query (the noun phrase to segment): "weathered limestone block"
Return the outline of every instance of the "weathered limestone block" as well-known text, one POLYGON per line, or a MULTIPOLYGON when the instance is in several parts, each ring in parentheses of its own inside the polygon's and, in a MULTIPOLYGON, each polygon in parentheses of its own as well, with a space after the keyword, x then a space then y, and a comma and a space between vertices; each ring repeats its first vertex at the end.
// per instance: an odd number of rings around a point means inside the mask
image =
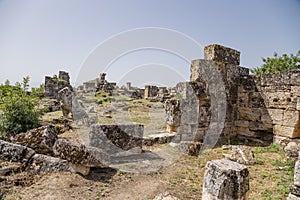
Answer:
POLYGON ((265 101, 265 104, 267 108, 283 109, 292 108, 290 109, 295 109, 296 107, 296 102, 293 102, 292 100, 293 98, 290 92, 275 91, 275 92, 264 91, 260 93, 263 97, 265 101))
POLYGON ((211 44, 213 45, 209 45, 204 48, 204 59, 209 60, 213 60, 218 62, 231 63, 229 64, 239 65, 240 63, 240 52, 236 50, 229 48, 216 44, 211 44))
POLYGON ((173 133, 162 133, 158 134, 148 135, 148 136, 143 138, 143 144, 147 146, 151 146, 155 144, 163 144, 170 143, 175 136, 175 134, 173 133))
POLYGON ((165 105, 165 120, 167 124, 167 131, 172 132, 177 132, 178 128, 180 125, 181 117, 180 100, 166 100, 165 105))
POLYGON ((290 141, 292 142, 288 142, 286 146, 285 145, 284 150, 286 154, 286 156, 291 157, 297 157, 298 155, 298 153, 300 149, 300 144, 295 143, 297 142, 290 141))
POLYGON ((257 108, 241 107, 240 106, 238 113, 239 118, 240 120, 253 121, 260 121, 261 117, 261 109, 257 108))
POLYGON ((291 93, 295 96, 300 96, 300 85, 296 86, 291 86, 291 93))
POLYGON ((178 150, 183 153, 189 155, 194 156, 198 156, 200 152, 201 146, 202 148, 202 143, 198 142, 190 141, 181 141, 178 146, 178 150))
POLYGON ((7 142, 0 140, 0 159, 6 161, 19 162, 26 163, 35 153, 35 151, 27 147, 20 145, 7 142))
POLYGON ((29 165, 29 169, 31 169, 35 171, 37 173, 44 173, 61 172, 70 171, 70 167, 68 161, 57 158, 39 154, 35 154, 32 158, 32 161, 30 167, 29 165))
POLYGON ((256 164, 255 163, 254 155, 250 147, 245 146, 241 145, 237 145, 239 146, 231 146, 231 151, 233 151, 229 154, 223 154, 225 158, 235 162, 237 162, 241 164, 250 165, 256 164))
POLYGON ((233 200, 231 199, 240 200, 246 200, 246 194, 249 189, 249 172, 246 166, 240 164, 226 159, 222 159, 220 160, 215 160, 207 162, 206 166, 206 170, 204 176, 204 182, 203 186, 202 199, 209 200, 233 200))
POLYGON ((274 125, 273 130, 274 134, 280 136, 282 136, 290 138, 295 138, 300 136, 299 125, 300 124, 296 125, 296 127, 292 127, 279 125, 274 125))
POLYGON ((296 108, 299 112, 300 110, 300 97, 298 97, 297 100, 296 108))
POLYGON ((248 95, 249 95, 248 100, 249 98, 249 107, 254 108, 264 108, 265 106, 265 102, 263 98, 259 92, 249 92, 248 95))
POLYGON ((272 121, 272 124, 275 124, 280 125, 282 123, 284 110, 280 109, 268 109, 268 114, 262 115, 261 121, 264 123, 269 123, 271 118, 272 121))
POLYGON ((300 160, 297 160, 295 164, 294 173, 294 185, 298 186, 299 188, 300 186, 300 160))
POLYGON ((299 69, 296 69, 292 70, 288 73, 290 73, 290 82, 293 86, 294 85, 300 86, 300 71, 299 69))
POLYGON ((90 145, 94 147, 105 148, 106 143, 110 143, 117 147, 122 149, 126 151, 137 147, 141 150, 143 141, 143 138, 144 126, 140 124, 96 124, 91 127, 90 131, 89 136, 90 145))
POLYGON ((37 153, 42 154, 46 154, 53 155, 53 151, 52 148, 54 144, 57 139, 57 134, 54 132, 53 127, 49 126, 44 126, 29 131, 25 133, 21 133, 17 135, 13 138, 12 142, 18 144, 34 149, 37 153))
POLYGON ((295 127, 299 121, 300 116, 299 111, 291 111, 288 110, 284 111, 282 123, 283 126, 288 126, 295 127))
POLYGON ((98 148, 87 147, 83 144, 77 143, 63 139, 58 139, 54 145, 53 149, 55 156, 57 156, 74 164, 76 164, 91 167, 106 167, 109 161, 109 157, 107 153, 98 148))

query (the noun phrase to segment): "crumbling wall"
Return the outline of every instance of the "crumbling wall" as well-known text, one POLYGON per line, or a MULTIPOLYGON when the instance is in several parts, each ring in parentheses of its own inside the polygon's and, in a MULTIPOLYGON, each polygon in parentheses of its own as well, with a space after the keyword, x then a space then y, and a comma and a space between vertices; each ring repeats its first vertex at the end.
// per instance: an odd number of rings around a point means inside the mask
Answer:
POLYGON ((67 87, 71 89, 72 89, 72 86, 70 84, 70 77, 68 73, 63 71, 59 71, 59 75, 58 78, 55 74, 53 77, 45 76, 45 84, 44 88, 45 92, 44 93, 45 97, 52 98, 58 98, 58 91, 59 91, 64 88, 67 87))
POLYGON ((155 97, 158 95, 158 90, 159 90, 157 86, 153 86, 147 85, 145 87, 144 94, 144 98, 155 97))
POLYGON ((240 137, 251 138, 256 138, 264 140, 271 140, 271 137, 274 133, 274 141, 280 141, 285 138, 295 138, 300 137, 300 132, 299 128, 300 124, 299 117, 300 81, 300 70, 293 70, 284 72, 259 75, 249 75, 241 76, 240 79, 238 92, 239 104, 239 114, 236 122, 237 132, 240 137))
MULTIPOLYGON (((218 143, 226 143, 230 138, 235 137, 264 144, 272 143, 274 141, 285 145, 292 140, 299 142, 300 134, 300 70, 294 70, 278 73, 259 75, 249 75, 249 69, 239 66, 240 60, 240 52, 229 48, 214 44, 204 48, 204 59, 193 60, 191 66, 191 73, 190 82, 178 83, 176 87, 177 96, 181 98, 181 126, 192 121, 188 115, 192 115, 193 118, 198 117, 198 128, 193 140, 210 142, 218 137, 218 143), (188 88, 191 88, 198 101, 199 114, 196 116, 184 105, 188 105, 189 98, 192 97, 188 88), (209 128, 216 129, 221 126, 221 135, 216 135, 212 132, 208 132, 209 128), (222 111, 225 111, 225 121, 218 121, 222 111), (223 95, 219 95, 224 91, 223 95)), ((191 131, 179 128, 178 130, 182 130, 189 133, 191 131)))

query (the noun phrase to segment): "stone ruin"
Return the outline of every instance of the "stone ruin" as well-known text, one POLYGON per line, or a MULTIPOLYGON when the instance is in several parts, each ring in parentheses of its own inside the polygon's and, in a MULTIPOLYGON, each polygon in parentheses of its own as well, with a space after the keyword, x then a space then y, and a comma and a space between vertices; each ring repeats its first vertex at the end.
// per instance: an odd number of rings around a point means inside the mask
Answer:
POLYGON ((108 82, 106 79, 106 73, 100 73, 99 78, 97 78, 93 80, 88 81, 83 83, 83 85, 79 86, 77 89, 78 92, 86 92, 84 93, 93 92, 97 92, 101 91, 110 92, 114 90, 117 86, 115 82, 108 82))
POLYGON ((247 200, 247 193, 249 189, 249 172, 246 166, 240 164, 226 159, 222 159, 220 160, 215 160, 207 162, 206 166, 206 170, 204 175, 204 179, 202 197, 203 200, 247 200))
POLYGON ((204 47, 204 59, 193 60, 191 66, 191 71, 190 82, 181 83, 177 84, 176 88, 182 98, 176 103, 166 102, 165 106, 167 123, 170 131, 172 126, 178 129, 178 141, 194 141, 205 142, 209 144, 214 140, 218 140, 218 144, 222 144, 227 143, 229 139, 235 138, 264 145, 274 142, 285 146, 291 142, 295 142, 300 146, 300 103, 300 70, 292 70, 284 72, 259 75, 253 75, 249 74, 249 69, 239 66, 240 60, 240 52, 215 44, 204 47), (220 129, 221 133, 220 137, 212 132, 208 132, 209 128, 215 126, 215 129, 219 128, 218 125, 224 122, 224 126, 220 129), (225 118, 223 122, 219 123, 220 118, 216 113, 225 112, 225 118))
POLYGON ((72 87, 70 84, 70 77, 68 73, 64 71, 59 71, 59 73, 58 78, 56 74, 52 77, 46 76, 45 79, 44 91, 45 89, 44 95, 45 97, 50 98, 57 99, 58 97, 58 91, 66 87, 70 88, 72 91, 72 87))

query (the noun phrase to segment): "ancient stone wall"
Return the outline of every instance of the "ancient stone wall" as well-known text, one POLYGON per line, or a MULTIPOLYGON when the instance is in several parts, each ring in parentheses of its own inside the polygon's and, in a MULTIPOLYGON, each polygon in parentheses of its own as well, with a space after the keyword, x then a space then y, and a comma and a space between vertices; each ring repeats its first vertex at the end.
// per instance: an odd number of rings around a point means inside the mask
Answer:
POLYGON ((59 75, 58 78, 55 74, 53 77, 46 76, 45 79, 45 84, 44 88, 45 92, 44 93, 45 97, 52 98, 58 98, 58 91, 66 87, 68 87, 72 90, 72 86, 70 84, 70 77, 68 73, 63 71, 59 71, 59 75))
MULTIPOLYGON (((182 98, 180 105, 183 106, 181 112, 181 122, 180 126, 184 125, 183 120, 190 124, 192 120, 186 120, 191 112, 183 105, 187 105, 191 95, 188 88, 191 88, 198 100, 199 114, 193 117, 198 117, 198 129, 194 139, 201 142, 205 140, 208 142, 218 139, 219 143, 226 143, 230 138, 235 137, 264 144, 270 143, 274 141, 285 145, 296 138, 300 137, 300 70, 293 70, 285 72, 260 75, 249 75, 249 69, 239 66, 240 60, 238 51, 218 45, 210 45, 204 48, 204 59, 193 60, 191 66, 191 82, 179 83, 176 87, 177 94, 182 98), (210 128, 218 132, 220 127, 221 135, 218 135, 213 132, 207 132, 210 128), (222 113, 225 113, 224 119, 222 122, 222 113), (185 112, 189 112, 187 116, 185 112)), ((300 139, 296 139, 300 145, 300 139)), ((167 112, 172 114, 172 111, 167 112)))
POLYGON ((159 90, 157 86, 153 86, 147 85, 145 87, 144 94, 144 98, 155 97, 158 95, 158 90, 159 90))
POLYGON ((240 77, 238 89, 238 103, 239 111, 236 122, 237 134, 242 137, 250 137, 265 140, 271 140, 273 135, 275 141, 279 141, 283 138, 296 138, 300 136, 299 106, 300 92, 300 70, 287 71, 287 72, 258 75, 245 75, 240 77))

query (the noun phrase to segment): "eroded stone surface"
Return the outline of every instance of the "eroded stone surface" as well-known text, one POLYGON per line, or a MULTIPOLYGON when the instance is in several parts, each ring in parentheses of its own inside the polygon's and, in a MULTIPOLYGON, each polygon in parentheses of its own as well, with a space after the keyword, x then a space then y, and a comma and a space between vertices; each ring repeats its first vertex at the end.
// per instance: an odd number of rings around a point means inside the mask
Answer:
POLYGON ((57 156, 70 162, 74 164, 82 165, 92 167, 106 167, 109 161, 109 156, 105 152, 98 148, 86 147, 85 145, 78 143, 73 142, 63 139, 58 139, 55 143, 53 149, 55 156, 57 156))
POLYGON ((89 135, 89 144, 94 147, 102 148, 108 151, 113 150, 109 148, 119 148, 123 150, 123 151, 127 151, 133 148, 137 147, 141 149, 142 148, 143 138, 144 126, 140 124, 96 124, 91 127, 89 135))
POLYGON ((35 154, 35 151, 33 149, 20 145, 7 142, 0 140, 0 159, 6 161, 19 162, 23 163, 27 163, 30 158, 35 154))
POLYGON ((54 131, 52 126, 44 126, 29 131, 25 133, 21 133, 15 136, 12 140, 13 143, 19 144, 34 149, 37 153, 42 154, 47 154, 52 155, 53 153, 52 147, 57 139, 57 135, 54 131))
POLYGON ((203 188, 202 199, 209 200, 230 200, 234 199, 239 200, 246 200, 246 194, 249 189, 249 172, 246 166, 237 163, 226 159, 222 159, 220 160, 215 160, 207 162, 206 166, 206 170, 204 176, 204 181, 203 188))
POLYGON ((230 146, 230 148, 232 152, 229 154, 223 154, 225 158, 235 162, 241 163, 239 164, 251 165, 255 164, 254 154, 253 153, 250 147, 241 145, 237 145, 239 146, 230 146))
POLYGON ((37 173, 46 173, 61 172, 70 171, 70 167, 68 161, 53 157, 40 154, 36 154, 32 157, 32 161, 30 167, 29 165, 29 169, 31 169, 35 171, 37 173))

